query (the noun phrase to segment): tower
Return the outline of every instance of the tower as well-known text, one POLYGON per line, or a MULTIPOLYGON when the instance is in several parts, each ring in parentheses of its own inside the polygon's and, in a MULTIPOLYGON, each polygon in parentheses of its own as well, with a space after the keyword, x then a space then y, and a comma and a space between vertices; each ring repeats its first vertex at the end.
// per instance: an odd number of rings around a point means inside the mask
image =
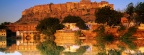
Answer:
POLYGON ((91 2, 91 0, 82 0, 79 2, 91 2))

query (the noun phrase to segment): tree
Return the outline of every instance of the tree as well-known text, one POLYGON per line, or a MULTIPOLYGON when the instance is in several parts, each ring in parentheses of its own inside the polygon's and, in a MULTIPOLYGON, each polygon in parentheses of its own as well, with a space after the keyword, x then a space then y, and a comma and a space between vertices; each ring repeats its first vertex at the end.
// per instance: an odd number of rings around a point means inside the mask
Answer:
POLYGON ((50 36, 54 34, 56 30, 62 29, 64 27, 61 23, 60 25, 60 22, 58 18, 53 18, 49 17, 51 18, 46 18, 40 21, 36 28, 37 30, 44 34, 48 36, 50 36))
POLYGON ((37 45, 37 49, 40 50, 42 55, 60 55, 60 52, 64 50, 65 49, 61 46, 56 46, 56 43, 54 41, 48 40, 46 41, 45 41, 37 45))
POLYGON ((139 2, 136 6, 135 8, 136 18, 135 18, 138 23, 144 23, 144 17, 143 19, 144 15, 144 2, 139 2))
POLYGON ((81 45, 82 43, 82 41, 78 38, 84 35, 81 34, 83 34, 81 30, 79 30, 75 32, 76 41, 75 39, 76 44, 81 45))
POLYGON ((70 15, 66 16, 62 22, 63 23, 76 23, 76 26, 80 28, 81 29, 87 29, 87 27, 85 23, 80 17, 76 16, 73 16, 70 15))
POLYGON ((123 42, 128 45, 129 48, 132 49, 136 49, 136 46, 133 41, 136 40, 136 37, 132 36, 136 31, 138 29, 134 27, 130 27, 126 33, 119 38, 121 42, 123 42))
POLYGON ((97 37, 96 35, 95 40, 99 43, 95 45, 97 46, 95 47, 98 47, 99 51, 98 55, 106 55, 106 52, 105 45, 110 44, 112 44, 115 40, 114 35, 110 34, 105 32, 105 26, 102 25, 97 28, 99 29, 93 30, 97 33, 97 37))
POLYGON ((122 52, 118 50, 113 49, 115 50, 110 49, 112 50, 108 50, 108 55, 123 55, 121 54, 122 52))
MULTIPOLYGON (((137 28, 134 26, 129 28, 127 32, 124 32, 124 34, 120 34, 119 37, 114 38, 116 37, 112 34, 105 32, 105 28, 104 25, 102 25, 98 27, 99 28, 93 31, 97 33, 96 39, 95 40, 99 43, 94 46, 98 47, 99 51, 98 55, 108 55, 106 54, 106 50, 105 46, 111 44, 115 42, 115 39, 117 41, 118 40, 123 43, 125 44, 123 45, 123 44, 119 44, 119 46, 124 47, 122 46, 126 47, 124 45, 126 45, 131 49, 135 49, 136 47, 135 43, 132 41, 137 40, 135 39, 137 38, 132 35, 136 32, 137 28)), ((120 54, 123 50, 123 48, 119 48, 122 50, 114 52, 112 51, 113 52, 110 54, 114 55, 112 54, 116 55, 114 54, 120 54)), ((122 28, 122 30, 126 30, 124 29, 122 28)), ((119 31, 122 32, 124 31, 119 31)))
POLYGON ((106 23, 111 26, 112 25, 116 25, 120 24, 120 18, 122 17, 122 13, 120 12, 118 12, 114 10, 112 10, 112 8, 108 6, 104 6, 106 7, 99 8, 97 12, 95 12, 95 16, 96 16, 95 22, 100 23, 106 24, 104 23, 106 23))
MULTIPOLYGON (((37 45, 37 49, 41 51, 42 55, 59 55, 62 50, 63 52, 64 48, 60 46, 56 46, 56 45, 54 41, 54 37, 55 38, 54 34, 56 31, 57 30, 62 29, 64 27, 61 23, 60 25, 60 22, 58 18, 53 18, 49 17, 51 18, 46 18, 40 21, 36 28, 37 30, 44 34, 48 37, 47 40, 37 45)), ((40 38, 38 37, 34 39, 40 38)))
POLYGON ((10 24, 10 22, 5 22, 0 24, 0 29, 8 29, 6 25, 10 24))
POLYGON ((129 20, 133 20, 135 18, 133 16, 134 12, 134 8, 133 3, 129 3, 127 6, 126 11, 127 14, 129 14, 129 20))
POLYGON ((5 52, 7 49, 8 48, 0 48, 0 52, 5 52))

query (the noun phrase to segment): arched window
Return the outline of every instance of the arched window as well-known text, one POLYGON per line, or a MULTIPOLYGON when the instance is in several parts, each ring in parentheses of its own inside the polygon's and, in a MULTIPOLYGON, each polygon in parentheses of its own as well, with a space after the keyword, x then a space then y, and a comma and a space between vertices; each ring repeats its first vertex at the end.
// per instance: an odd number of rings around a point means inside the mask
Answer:
POLYGON ((30 34, 29 36, 28 34, 25 39, 28 40, 32 39, 31 38, 30 34))
POLYGON ((34 35, 33 38, 35 40, 40 40, 40 35, 34 35))

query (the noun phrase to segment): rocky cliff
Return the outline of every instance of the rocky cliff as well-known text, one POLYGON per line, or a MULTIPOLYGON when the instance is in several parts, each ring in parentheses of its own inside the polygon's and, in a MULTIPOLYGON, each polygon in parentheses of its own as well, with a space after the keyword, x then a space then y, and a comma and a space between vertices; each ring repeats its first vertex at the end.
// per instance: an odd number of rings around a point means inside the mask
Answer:
POLYGON ((98 8, 106 6, 109 6, 113 8, 113 4, 109 4, 109 3, 105 1, 100 1, 102 2, 69 2, 62 4, 51 4, 37 5, 33 7, 27 9, 22 12, 22 17, 15 23, 34 23, 39 21, 45 18, 50 17, 56 17, 60 19, 61 20, 63 20, 64 17, 68 15, 80 16, 83 20, 87 22, 90 21, 94 21, 95 19, 95 18, 94 14, 97 9, 98 8))

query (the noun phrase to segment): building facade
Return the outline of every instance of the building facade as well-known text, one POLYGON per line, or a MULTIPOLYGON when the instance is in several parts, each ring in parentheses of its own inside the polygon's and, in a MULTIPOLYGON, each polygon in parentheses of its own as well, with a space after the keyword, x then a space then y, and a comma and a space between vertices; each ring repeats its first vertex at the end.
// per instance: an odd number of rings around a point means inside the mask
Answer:
POLYGON ((39 43, 40 42, 46 41, 45 40, 45 36, 39 32, 37 31, 18 31, 17 30, 16 35, 18 39, 16 42, 17 45, 35 45, 39 43))
POLYGON ((144 24, 141 23, 139 27, 137 28, 140 30, 144 30, 144 24))
POLYGON ((19 39, 17 41, 16 39, 16 43, 15 47, 16 51, 18 51, 23 55, 41 55, 40 51, 36 48, 37 44, 39 44, 41 42, 45 41, 45 35, 44 35, 37 31, 17 31, 16 33, 16 37, 19 39))
POLYGON ((6 29, 0 29, 0 48, 6 48, 7 46, 6 36, 7 34, 6 29))
POLYGON ((55 41, 58 46, 71 45, 75 45, 76 43, 76 38, 75 31, 69 30, 57 30, 55 36, 56 37, 55 41))
POLYGON ((37 23, 24 23, 26 24, 22 23, 12 23, 8 25, 7 25, 9 29, 13 32, 20 31, 36 31, 36 29, 37 23))

